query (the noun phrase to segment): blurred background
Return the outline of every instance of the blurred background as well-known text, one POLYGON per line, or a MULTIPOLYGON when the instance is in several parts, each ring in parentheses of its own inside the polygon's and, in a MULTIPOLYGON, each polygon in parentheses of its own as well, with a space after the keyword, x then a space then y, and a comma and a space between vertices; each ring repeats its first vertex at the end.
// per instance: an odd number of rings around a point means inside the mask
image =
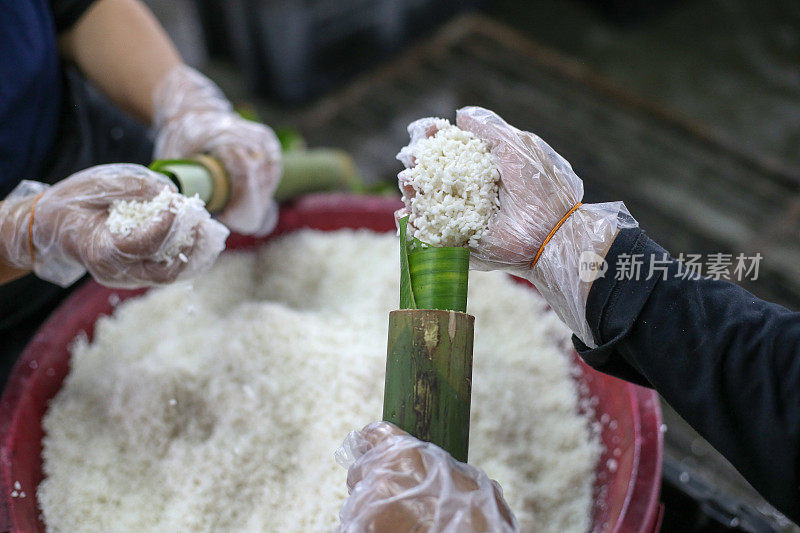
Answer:
MULTIPOLYGON (((393 156, 407 140, 406 125, 413 119, 434 114, 453 120, 455 108, 472 103, 492 108, 516 126, 536 132, 571 162, 586 185, 586 201, 624 200, 645 230, 673 253, 762 253, 759 278, 742 284, 760 296, 800 310, 800 3, 795 0, 368 0, 146 0, 178 45, 186 60, 214 78, 243 111, 271 125, 285 137, 300 134, 309 145, 343 148, 352 154, 366 182, 393 184, 400 166, 393 156)), ((800 531, 772 510, 705 441, 695 434, 665 405, 665 457, 662 498, 667 508, 663 531, 800 531)))

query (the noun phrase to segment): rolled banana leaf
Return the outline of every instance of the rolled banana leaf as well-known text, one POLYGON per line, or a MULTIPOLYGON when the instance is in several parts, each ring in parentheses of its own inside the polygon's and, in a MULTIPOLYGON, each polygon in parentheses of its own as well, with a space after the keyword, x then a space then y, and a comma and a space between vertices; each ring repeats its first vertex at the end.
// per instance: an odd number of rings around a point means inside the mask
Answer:
POLYGON ((401 260, 401 309, 434 309, 466 312, 469 265, 469 249, 462 247, 434 247, 426 245, 417 239, 408 235, 408 217, 404 217, 400 222, 401 260))

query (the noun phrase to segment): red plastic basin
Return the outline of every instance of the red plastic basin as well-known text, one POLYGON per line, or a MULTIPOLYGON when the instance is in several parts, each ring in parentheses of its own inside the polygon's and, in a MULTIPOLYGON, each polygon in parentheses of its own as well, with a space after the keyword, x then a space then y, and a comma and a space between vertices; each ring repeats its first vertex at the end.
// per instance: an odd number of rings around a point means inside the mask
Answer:
MULTIPOLYGON (((36 488, 42 479, 41 441, 43 436, 41 421, 50 400, 58 391, 68 371, 69 354, 68 347, 77 334, 84 331, 91 337, 97 317, 113 312, 112 300, 129 298, 144 292, 108 289, 90 281, 77 290, 51 315, 32 340, 17 363, 0 401, 0 466, 2 470, 0 506, 0 531, 45 532, 35 496, 36 488), (26 498, 12 498, 13 485, 18 480, 27 494, 26 498)), ((662 456, 661 412, 655 392, 596 372, 584 364, 574 355, 581 370, 578 380, 587 385, 590 397, 596 398, 596 414, 608 423, 602 424, 602 440, 606 449, 598 463, 593 514, 593 532, 649 532, 658 530, 660 519, 659 494, 662 456)), ((345 228, 367 228, 378 231, 394 231, 393 212, 399 205, 398 201, 384 198, 331 195, 306 197, 282 211, 276 235, 307 227, 322 230, 345 228)), ((248 248, 265 241, 234 235, 228 241, 229 248, 248 248)))

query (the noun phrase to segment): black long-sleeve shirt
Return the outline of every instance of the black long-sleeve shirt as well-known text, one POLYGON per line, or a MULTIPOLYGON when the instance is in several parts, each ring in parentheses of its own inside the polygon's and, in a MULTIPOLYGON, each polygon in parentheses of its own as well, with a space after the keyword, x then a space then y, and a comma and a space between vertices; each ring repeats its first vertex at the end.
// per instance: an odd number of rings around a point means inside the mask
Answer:
POLYGON ((738 286, 723 280, 687 278, 678 261, 671 258, 662 263, 665 251, 638 229, 625 229, 619 233, 606 258, 610 268, 607 275, 594 282, 587 301, 587 318, 599 347, 590 350, 578 338, 572 338, 581 356, 595 369, 657 390, 671 406, 735 466, 762 495, 790 519, 800 523, 800 314, 760 299, 738 286), (630 264, 626 257, 640 257, 643 264, 637 280, 616 271, 615 267, 630 264), (653 260, 666 267, 666 274, 659 272, 647 280, 653 260))

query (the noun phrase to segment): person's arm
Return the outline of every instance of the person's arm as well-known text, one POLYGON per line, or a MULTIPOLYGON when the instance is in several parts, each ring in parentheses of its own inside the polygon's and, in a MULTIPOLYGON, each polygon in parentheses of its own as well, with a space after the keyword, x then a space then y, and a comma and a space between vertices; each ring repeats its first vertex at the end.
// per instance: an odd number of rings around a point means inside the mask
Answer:
MULTIPOLYGON (((29 273, 31 271, 15 268, 8 264, 0 258, 0 285, 10 282, 23 276, 29 273)), ((0 201, 0 210, 1 212, 3 203, 4 202, 0 201)))
MULTIPOLYGON (((281 155, 279 142, 273 131, 266 126, 241 118, 219 88, 208 78, 184 64, 169 38, 149 10, 138 0, 98 0, 60 34, 61 53, 64 57, 75 62, 83 73, 121 108, 152 125, 155 135, 154 158, 169 159, 182 158, 198 153, 207 153, 220 160, 230 179, 231 193, 225 209, 216 216, 231 229, 246 234, 267 235, 276 225, 278 210, 273 195, 281 176, 281 155)), ((67 2, 71 0, 51 0, 51 2, 67 2)))
POLYGON ((0 285, 10 282, 23 276, 30 272, 30 271, 18 269, 5 264, 4 262, 0 261, 0 285))
POLYGON ((670 257, 665 264, 667 271, 647 278, 654 260, 662 267, 666 252, 638 229, 626 229, 618 235, 606 258, 610 267, 606 276, 594 282, 587 301, 587 319, 598 345, 597 349, 588 349, 579 339, 574 339, 578 351, 588 363, 598 370, 655 388, 673 408, 730 461, 763 496, 791 519, 800 522, 800 314, 760 299, 732 283, 709 279, 687 279, 679 269, 679 263, 670 257), (635 254, 642 261, 641 276, 630 279, 622 265, 635 254))
POLYGON ((597 369, 655 389, 700 433, 722 452, 770 502, 795 521, 800 518, 800 315, 757 298, 731 283, 706 279, 683 279, 677 276, 678 262, 664 258, 665 251, 646 237, 621 204, 578 204, 583 194, 582 183, 567 162, 535 135, 516 129, 494 113, 483 108, 465 108, 458 111, 458 125, 488 142, 500 171, 500 212, 493 217, 478 246, 472 250, 471 265, 490 270, 499 269, 529 279, 576 336, 575 343, 583 357, 597 369), (638 281, 617 280, 613 267, 599 280, 595 274, 605 249, 608 266, 615 267, 624 253, 644 261, 638 281), (658 268, 650 277, 650 265, 667 269, 668 279, 663 279, 658 268))
POLYGON ((59 35, 59 40, 62 56, 75 62, 82 72, 120 107, 148 124, 152 121, 154 113, 153 93, 157 86, 169 72, 181 63, 181 59, 173 44, 150 11, 139 0, 98 0, 69 28, 59 35))
MULTIPOLYGON (((0 256, 0 285, 10 282, 21 277, 30 272, 30 270, 16 268, 8 264, 0 256)), ((2 211, 3 202, 0 200, 0 211, 2 211)))

